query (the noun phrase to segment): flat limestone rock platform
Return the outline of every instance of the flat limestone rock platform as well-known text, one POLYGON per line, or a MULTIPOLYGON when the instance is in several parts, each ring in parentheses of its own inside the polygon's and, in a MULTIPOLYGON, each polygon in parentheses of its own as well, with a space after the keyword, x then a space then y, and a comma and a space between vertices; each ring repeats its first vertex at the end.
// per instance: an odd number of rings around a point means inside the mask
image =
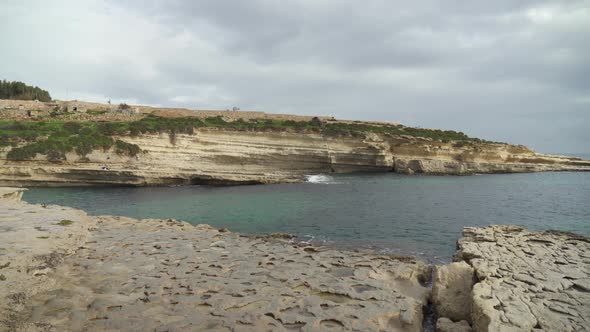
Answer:
POLYGON ((36 294, 53 289, 57 284, 56 279, 50 276, 56 267, 60 265, 66 257, 74 253, 78 247, 86 241, 91 220, 83 211, 59 206, 51 206, 31 205, 19 201, 23 189, 15 188, 0 188, 0 236, 0 331, 15 331, 19 317, 19 312, 23 310, 28 299, 36 294))
POLYGON ((91 217, 79 210, 58 206, 33 205, 21 202, 18 189, 4 189, 0 198, 0 331, 350 331, 421 331, 430 296, 438 314, 437 331, 590 331, 590 239, 575 234, 553 231, 536 232, 513 226, 465 227, 454 263, 435 269, 433 292, 424 285, 430 277, 431 267, 413 258, 376 255, 370 252, 355 252, 303 245, 279 238, 246 236, 204 225, 195 226, 174 220, 141 220, 109 216, 91 217))
POLYGON ((471 314, 472 326, 475 331, 590 331, 590 239, 574 234, 555 231, 532 232, 517 226, 491 226, 483 228, 464 228, 463 237, 458 243, 459 249, 455 259, 465 261, 474 268, 476 282, 473 286, 471 314))
MULTIPOLYGON (((0 199, 2 215, 3 235, 10 236, 13 226, 48 229, 45 239, 25 237, 15 238, 11 246, 35 248, 38 241, 51 241, 56 236, 68 238, 69 230, 80 229, 86 236, 77 245, 77 251, 56 264, 46 267, 43 278, 52 280, 43 290, 21 298, 22 307, 12 311, 10 327, 22 331, 193 331, 197 330, 226 331, 327 331, 331 330, 388 331, 422 331, 423 307, 427 305, 429 290, 421 284, 430 277, 430 266, 410 258, 379 256, 369 253, 338 251, 319 247, 301 246, 283 241, 245 236, 215 229, 205 225, 194 226, 172 220, 140 220, 108 216, 91 218, 82 214, 69 225, 56 225, 63 214, 77 211, 54 206, 44 207, 0 199), (37 222, 29 218, 28 211, 35 211, 37 222), (40 220, 45 218, 45 224, 35 226, 40 220)), ((0 301, 14 306, 13 295, 6 289, 0 301)), ((14 257, 0 254, 0 262, 15 262, 14 257)), ((12 275, 8 275, 1 283, 11 282, 12 275)), ((32 270, 25 268, 28 278, 32 270)))

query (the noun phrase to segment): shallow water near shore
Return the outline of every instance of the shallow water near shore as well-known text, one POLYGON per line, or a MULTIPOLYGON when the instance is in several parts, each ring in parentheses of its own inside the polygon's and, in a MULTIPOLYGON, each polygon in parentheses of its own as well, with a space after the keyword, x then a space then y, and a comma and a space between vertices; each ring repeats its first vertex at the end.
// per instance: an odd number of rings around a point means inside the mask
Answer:
POLYGON ((569 231, 590 236, 590 173, 564 173, 543 173, 465 176, 407 176, 390 173, 380 174, 318 175, 308 177, 307 183, 224 187, 201 186, 148 188, 32 188, 23 195, 26 202, 64 205, 82 209, 92 215, 120 215, 138 218, 172 218, 196 224, 203 223, 237 232, 256 234, 279 232, 292 233, 304 240, 351 249, 370 248, 383 253, 417 256, 434 263, 448 262, 455 251, 455 244, 464 226, 483 226, 491 224, 510 224, 521 225, 533 230, 554 229, 569 231))

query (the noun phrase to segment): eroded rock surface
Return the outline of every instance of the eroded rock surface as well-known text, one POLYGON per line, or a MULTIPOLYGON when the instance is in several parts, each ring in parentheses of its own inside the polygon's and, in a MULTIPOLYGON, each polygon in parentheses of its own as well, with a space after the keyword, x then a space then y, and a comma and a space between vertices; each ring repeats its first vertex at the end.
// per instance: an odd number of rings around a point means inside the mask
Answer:
POLYGON ((23 188, 1 187, 0 187, 0 199, 19 201, 22 199, 23 192, 27 189, 23 188))
POLYGON ((436 327, 436 332, 472 332, 472 328, 468 322, 464 320, 458 322, 454 322, 448 318, 442 317, 437 320, 436 327))
MULTIPOLYGON (((194 330, 237 331, 327 331, 331 330, 388 331, 422 331, 422 308, 427 304, 429 290, 421 284, 430 275, 430 268, 425 264, 410 258, 401 258, 300 246, 280 240, 248 237, 204 225, 196 226, 171 220, 138 220, 115 217, 96 217, 96 228, 76 253, 67 258, 50 276, 58 284, 49 291, 40 293, 28 302, 26 314, 19 316, 19 329, 57 331, 73 330, 98 331, 130 330, 137 331, 190 331, 194 330)), ((11 210, 7 214, 18 213, 11 210)))
POLYGON ((18 324, 18 318, 26 302, 37 293, 52 290, 58 284, 54 278, 49 277, 62 262, 66 256, 74 252, 80 244, 84 243, 91 224, 90 220, 84 212, 59 206, 50 206, 32 205, 17 201, 14 195, 8 195, 9 191, 20 193, 19 189, 1 188, 0 193, 8 194, 1 196, 9 198, 0 198, 0 331, 14 331, 18 324))
POLYGON ((473 283, 474 270, 470 265, 463 261, 436 267, 434 275, 432 294, 433 303, 439 317, 445 317, 455 321, 471 321, 471 291, 473 283))
POLYGON ((474 286, 472 292, 473 301, 472 314, 474 331, 590 331, 590 239, 573 234, 554 231, 536 232, 513 226, 490 226, 485 228, 464 228, 463 238, 458 241, 459 250, 456 258, 467 262, 474 268, 478 281, 474 286))

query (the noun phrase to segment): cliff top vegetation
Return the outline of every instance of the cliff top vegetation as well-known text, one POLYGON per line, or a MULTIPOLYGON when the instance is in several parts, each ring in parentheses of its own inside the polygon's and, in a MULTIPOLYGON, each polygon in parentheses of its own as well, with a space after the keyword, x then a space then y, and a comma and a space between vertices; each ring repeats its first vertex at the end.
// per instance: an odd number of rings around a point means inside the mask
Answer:
POLYGON ((191 117, 174 118, 149 115, 138 120, 132 121, 92 122, 75 122, 58 119, 50 119, 39 121, 0 121, 0 146, 13 146, 6 157, 12 160, 27 160, 33 158, 38 154, 45 155, 50 162, 64 160, 66 153, 73 152, 83 157, 95 149, 107 150, 113 147, 117 153, 133 156, 142 152, 137 145, 126 143, 118 138, 126 136, 136 136, 149 133, 168 133, 173 144, 177 134, 192 134, 197 128, 216 128, 240 131, 286 131, 315 133, 330 137, 346 136, 363 137, 368 133, 374 133, 394 135, 404 135, 428 138, 445 142, 453 141, 468 142, 485 142, 479 139, 470 137, 461 132, 407 127, 399 125, 374 125, 363 123, 355 123, 323 122, 318 120, 302 121, 267 119, 256 119, 227 121, 220 117, 199 118, 191 117))

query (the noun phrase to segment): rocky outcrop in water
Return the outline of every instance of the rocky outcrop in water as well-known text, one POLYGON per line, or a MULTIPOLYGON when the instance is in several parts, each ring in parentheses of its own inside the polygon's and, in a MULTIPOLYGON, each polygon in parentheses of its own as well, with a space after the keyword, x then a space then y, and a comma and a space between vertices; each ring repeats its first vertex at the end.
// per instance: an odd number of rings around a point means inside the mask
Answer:
POLYGON ((175 134, 172 140, 169 134, 145 134, 135 137, 118 137, 123 141, 139 146, 143 152, 133 157, 118 154, 112 150, 102 151, 96 150, 83 157, 68 152, 65 160, 51 162, 42 154, 32 160, 20 161, 8 160, 6 156, 11 147, 0 148, 0 185, 48 186, 53 185, 130 185, 134 186, 153 185, 203 184, 241 184, 291 182, 303 181, 305 174, 359 172, 395 172, 409 174, 446 174, 459 175, 479 173, 502 173, 548 171, 590 171, 590 162, 574 158, 537 154, 522 146, 476 142, 444 142, 423 138, 370 133, 360 136, 327 136, 315 133, 263 131, 259 132, 226 130, 211 128, 201 128, 193 134, 175 134))
MULTIPOLYGON (((514 226, 490 226, 485 228, 464 228, 463 237, 458 242, 458 250, 455 260, 467 263, 472 267, 476 277, 473 286, 463 285, 470 290, 471 313, 469 319, 474 331, 590 331, 590 239, 578 235, 555 231, 533 232, 514 226)), ((443 295, 438 302, 438 312, 454 321, 464 318, 455 314, 457 307, 464 311, 468 306, 462 306, 463 301, 457 303, 458 294, 464 294, 465 288, 461 288, 458 293, 451 292, 443 295)), ((466 278, 470 270, 466 268, 457 268, 459 263, 453 263, 435 279, 435 288, 454 289, 454 283, 448 281, 466 278)), ((442 331, 449 323, 448 319, 439 320, 442 331)))

